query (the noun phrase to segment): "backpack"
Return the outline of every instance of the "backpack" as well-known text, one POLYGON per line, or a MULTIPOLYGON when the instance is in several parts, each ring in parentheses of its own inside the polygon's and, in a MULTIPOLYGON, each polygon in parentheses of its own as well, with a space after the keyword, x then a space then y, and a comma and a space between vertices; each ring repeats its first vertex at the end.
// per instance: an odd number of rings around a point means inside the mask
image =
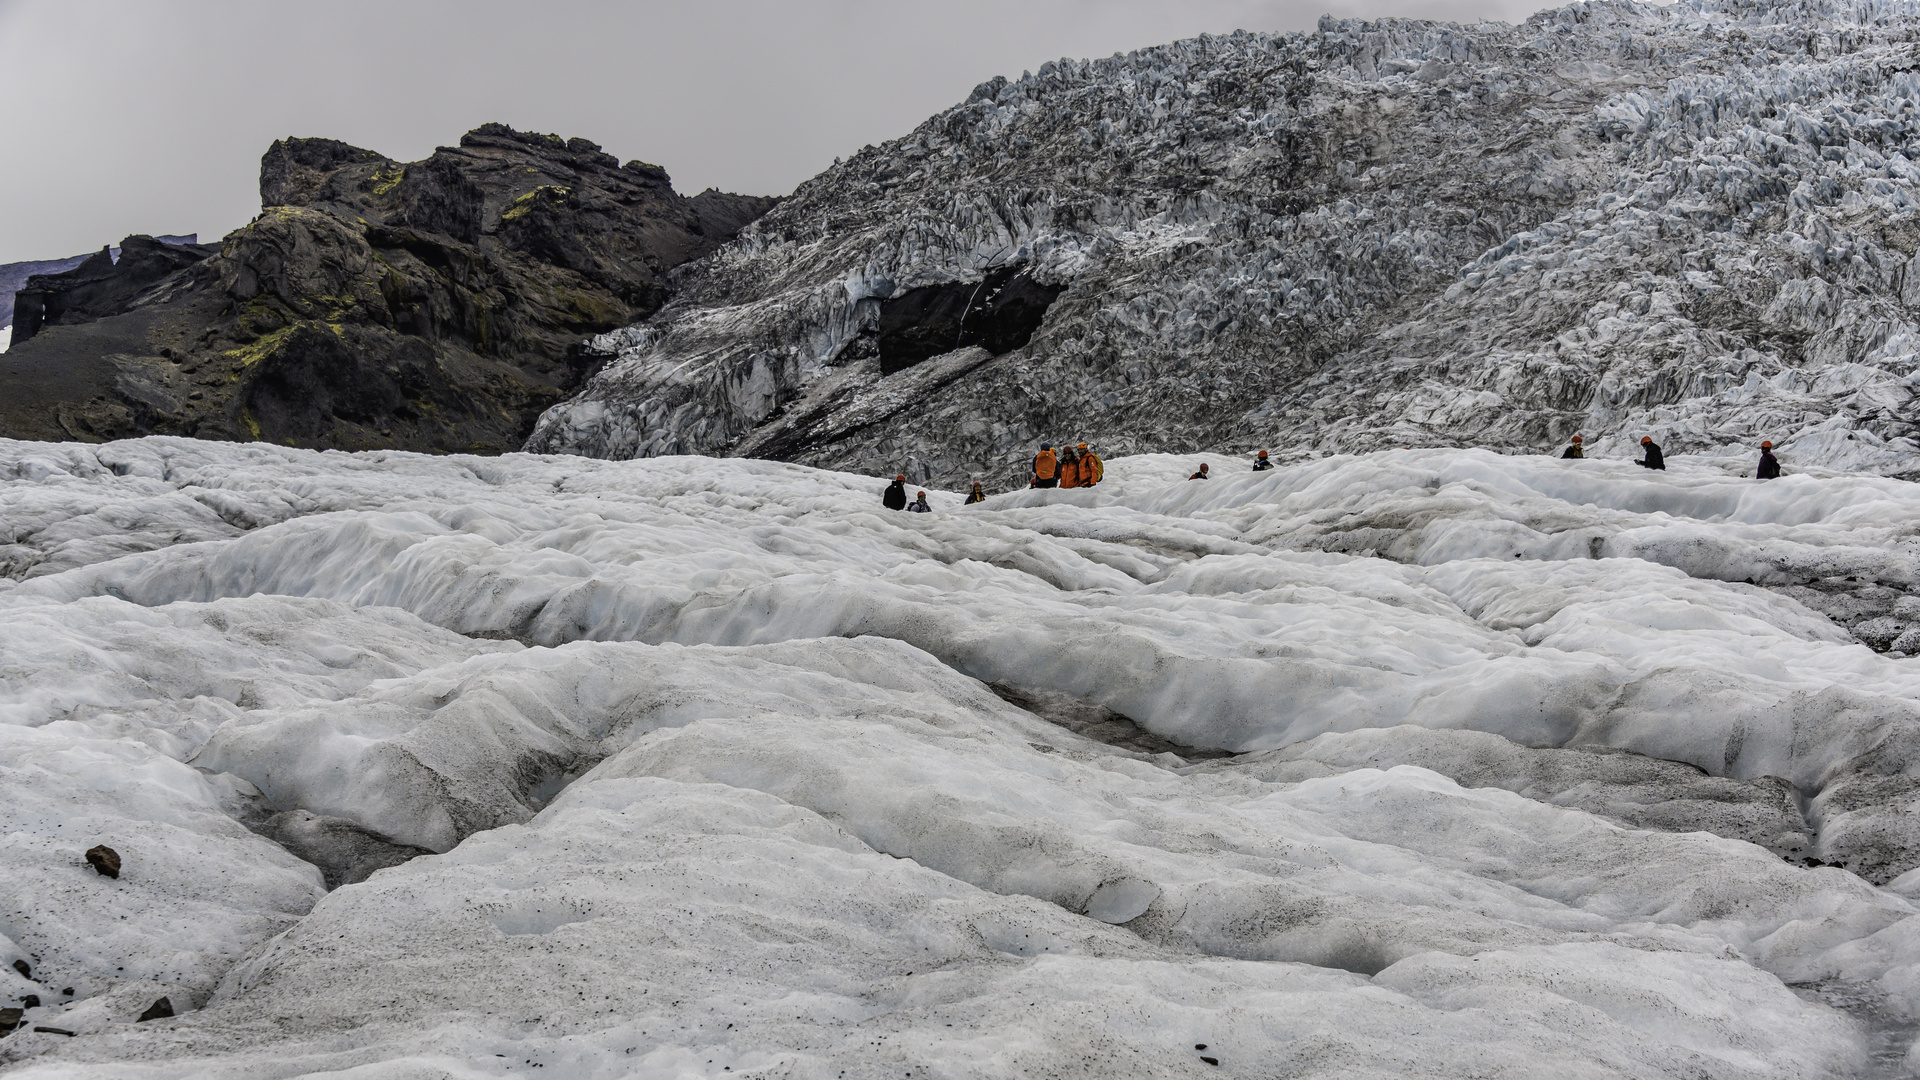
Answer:
POLYGON ((1036 457, 1034 463, 1034 472, 1041 479, 1052 479, 1057 473, 1057 460, 1054 453, 1050 450, 1043 450, 1036 457))

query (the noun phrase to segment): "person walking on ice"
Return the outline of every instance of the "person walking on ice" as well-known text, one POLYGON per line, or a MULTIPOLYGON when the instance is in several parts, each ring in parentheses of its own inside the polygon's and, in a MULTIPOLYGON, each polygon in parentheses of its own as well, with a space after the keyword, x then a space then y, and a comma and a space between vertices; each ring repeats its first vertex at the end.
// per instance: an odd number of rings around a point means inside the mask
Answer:
POLYGON ((1571 437, 1570 443, 1561 455, 1562 459, 1583 459, 1583 439, 1581 435, 1576 434, 1571 437))
POLYGON ((1644 436, 1640 441, 1645 454, 1644 459, 1635 462, 1643 467, 1653 470, 1665 471, 1664 457, 1660 447, 1648 436, 1644 436))
POLYGON ((907 499, 904 486, 906 477, 902 474, 897 474, 892 483, 885 491, 883 495, 883 507, 892 510, 902 510, 906 508, 907 499))
POLYGON ((906 508, 909 512, 924 513, 930 512, 931 508, 927 501, 927 493, 924 491, 919 491, 916 500, 906 508))
POLYGON ((1197 471, 1188 477, 1189 480, 1208 480, 1209 465, 1205 463, 1201 463, 1197 471))
POLYGON ((972 483, 971 490, 964 501, 964 505, 968 505, 985 501, 986 496, 983 490, 981 482, 976 481, 972 483))
POLYGON ((1781 474, 1780 466, 1772 451, 1773 444, 1769 441, 1762 441, 1756 479, 1767 479, 1778 478, 1781 474))
POLYGON ((1269 454, 1267 450, 1263 449, 1258 452, 1255 462, 1252 467, 1252 471, 1256 472, 1269 470, 1275 467, 1269 458, 1269 454))

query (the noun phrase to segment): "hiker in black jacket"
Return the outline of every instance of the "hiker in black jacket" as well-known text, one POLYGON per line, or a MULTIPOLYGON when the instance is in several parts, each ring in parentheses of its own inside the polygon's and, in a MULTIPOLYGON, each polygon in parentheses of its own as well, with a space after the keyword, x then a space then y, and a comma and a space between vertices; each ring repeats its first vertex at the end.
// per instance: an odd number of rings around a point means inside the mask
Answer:
POLYGON ((885 491, 883 495, 883 507, 892 510, 906 510, 907 498, 904 485, 906 479, 904 474, 897 474, 892 483, 885 491))
POLYGON ((1755 478, 1764 479, 1778 478, 1781 474, 1779 463, 1773 454, 1771 441, 1763 441, 1761 445, 1761 453, 1755 478))
POLYGON ((1648 436, 1642 436, 1641 445, 1645 452, 1645 459, 1635 462, 1648 469, 1664 471, 1665 467, 1663 454, 1660 447, 1648 436))

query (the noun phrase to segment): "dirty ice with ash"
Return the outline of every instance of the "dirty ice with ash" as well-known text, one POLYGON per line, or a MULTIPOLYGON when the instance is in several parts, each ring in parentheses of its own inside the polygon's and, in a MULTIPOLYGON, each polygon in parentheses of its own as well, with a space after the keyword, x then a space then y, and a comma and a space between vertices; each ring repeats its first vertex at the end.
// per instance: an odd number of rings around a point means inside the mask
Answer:
POLYGON ((1914 586, 1920 484, 1807 470, 1762 484, 1740 458, 1678 457, 1664 476, 1627 462, 1416 448, 1255 472, 1217 456, 1218 480, 1189 482, 1190 457, 1117 457, 1096 490, 1012 492, 971 507, 938 490, 931 515, 882 511, 875 479, 784 463, 705 458, 434 457, 152 439, 101 445, 0 442, 0 951, 0 994, 39 998, 0 1055, 18 1077, 339 1076, 794 1076, 1376 1076, 1805 1077, 1902 1073, 1920 1054, 1920 659, 1869 647, 1805 602, 1811 580, 1914 586), (124 859, 117 880, 89 870, 82 852, 104 842, 124 859), (178 1016, 135 1021, 161 995, 178 1016))

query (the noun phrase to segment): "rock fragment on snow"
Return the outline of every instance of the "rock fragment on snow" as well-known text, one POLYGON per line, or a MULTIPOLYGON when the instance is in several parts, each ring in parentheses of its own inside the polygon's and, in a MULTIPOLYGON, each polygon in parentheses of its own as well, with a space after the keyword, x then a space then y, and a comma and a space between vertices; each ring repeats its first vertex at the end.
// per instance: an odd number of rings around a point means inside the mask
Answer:
POLYGON ((121 860, 119 855, 113 848, 103 845, 98 845, 88 850, 85 854, 86 860, 101 876, 118 879, 121 869, 121 860))

